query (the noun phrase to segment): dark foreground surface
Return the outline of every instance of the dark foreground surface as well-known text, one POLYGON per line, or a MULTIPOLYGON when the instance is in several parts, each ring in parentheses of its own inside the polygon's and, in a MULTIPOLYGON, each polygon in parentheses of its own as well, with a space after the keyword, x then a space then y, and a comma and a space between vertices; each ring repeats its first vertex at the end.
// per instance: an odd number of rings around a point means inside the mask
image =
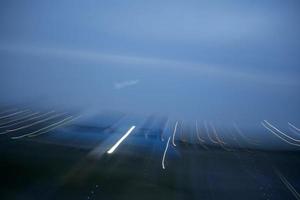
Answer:
POLYGON ((182 121, 170 120, 159 116, 143 117, 126 115, 122 113, 104 112, 98 114, 85 116, 76 112, 61 112, 49 110, 32 110, 20 109, 10 110, 4 107, 0 113, 0 156, 1 160, 0 169, 0 199, 155 199, 250 199, 300 199, 300 154, 296 129, 292 130, 293 135, 285 136, 265 124, 269 130, 262 126, 254 133, 244 132, 235 125, 233 129, 217 127, 208 122, 197 122, 186 124, 182 121), (111 153, 107 153, 119 141, 119 145, 111 153), (131 127, 132 131, 124 138, 131 127))

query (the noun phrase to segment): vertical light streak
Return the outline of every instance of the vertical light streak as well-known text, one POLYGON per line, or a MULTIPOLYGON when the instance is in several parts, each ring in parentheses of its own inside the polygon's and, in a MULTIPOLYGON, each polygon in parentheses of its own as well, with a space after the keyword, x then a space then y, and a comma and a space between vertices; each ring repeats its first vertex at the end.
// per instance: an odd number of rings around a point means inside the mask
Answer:
POLYGON ((177 146, 176 145, 174 141, 177 128, 178 122, 177 120, 175 126, 173 133, 172 140, 172 142, 173 146, 177 146))
POLYGON ((165 148, 162 160, 162 168, 165 169, 165 165, 164 162, 165 164, 165 159, 166 153, 168 149, 170 140, 170 138, 169 136, 166 146, 166 148, 165 148))

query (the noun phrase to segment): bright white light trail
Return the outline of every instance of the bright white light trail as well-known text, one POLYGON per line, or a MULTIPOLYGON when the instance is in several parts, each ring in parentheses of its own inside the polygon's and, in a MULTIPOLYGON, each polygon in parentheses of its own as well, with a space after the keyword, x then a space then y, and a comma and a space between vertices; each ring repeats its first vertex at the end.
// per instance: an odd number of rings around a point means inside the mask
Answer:
POLYGON ((116 144, 111 147, 107 152, 108 154, 112 154, 115 150, 123 141, 124 140, 128 137, 130 133, 134 130, 136 126, 132 126, 122 137, 118 140, 116 144))

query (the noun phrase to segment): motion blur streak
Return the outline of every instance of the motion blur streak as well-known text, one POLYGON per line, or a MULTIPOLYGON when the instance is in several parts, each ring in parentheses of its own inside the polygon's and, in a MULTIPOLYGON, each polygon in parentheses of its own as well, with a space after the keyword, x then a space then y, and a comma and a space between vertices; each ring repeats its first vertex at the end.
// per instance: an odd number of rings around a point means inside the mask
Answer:
POLYGON ((288 125, 295 129, 295 130, 300 131, 300 128, 299 128, 295 126, 289 122, 288 121, 288 125))
POLYGON ((201 142, 205 142, 199 135, 198 124, 197 120, 196 122, 196 135, 199 141, 201 142))
POLYGON ((0 128, 4 128, 13 126, 23 122, 28 121, 29 118, 30 120, 30 117, 34 116, 39 114, 41 112, 35 112, 33 113, 32 113, 28 115, 23 116, 17 119, 14 119, 10 121, 0 124, 0 128))
POLYGON ((206 121, 204 121, 205 131, 206 129, 207 135, 209 139, 212 143, 218 144, 218 142, 213 139, 212 138, 210 135, 210 130, 209 132, 208 126, 206 121))
POLYGON ((300 200, 300 195, 295 189, 289 182, 283 174, 282 176, 282 174, 278 169, 274 168, 275 173, 276 173, 285 186, 287 187, 297 200, 300 200))
POLYGON ((259 142, 252 138, 247 137, 241 130, 235 122, 234 125, 233 123, 234 128, 239 135, 250 144, 255 145, 259 145, 259 142))
POLYGON ((10 138, 12 139, 19 139, 29 136, 33 135, 41 131, 52 127, 65 121, 73 117, 71 116, 66 118, 65 119, 50 125, 45 127, 33 132, 19 136, 16 136, 10 138))
POLYGON ((116 144, 111 147, 107 152, 108 154, 112 154, 116 149, 123 141, 124 140, 128 137, 128 136, 135 128, 135 126, 132 126, 122 137, 118 140, 116 144))
POLYGON ((54 112, 55 111, 51 111, 37 116, 34 116, 40 113, 38 111, 37 114, 32 114, 32 117, 22 120, 20 120, 22 121, 16 120, 20 122, 17 122, 12 124, 11 124, 3 126, 0 127, 1 128, 5 128, 10 127, 26 122, 37 119, 41 118, 50 114, 54 112))
POLYGON ((300 140, 294 138, 284 133, 268 122, 269 121, 264 120, 265 123, 267 124, 279 133, 280 133, 290 139, 296 142, 300 142, 300 140))
POLYGON ((173 133, 172 140, 172 142, 173 146, 177 146, 176 145, 174 141, 177 128, 178 122, 177 120, 175 126, 173 133))
MULTIPOLYGON (((52 124, 46 128, 51 128, 45 131, 35 133, 37 134, 31 134, 27 136, 29 137, 35 137, 46 133, 53 130, 66 124, 70 122, 75 120, 76 119, 80 117, 81 116, 75 117, 72 116, 68 117, 56 123, 52 124)), ((44 127, 43 131, 45 129, 44 127)))
POLYGON ((30 111, 28 110, 22 110, 24 111, 20 111, 10 114, 9 114, 5 116, 0 117, 0 119, 4 119, 10 117, 23 113, 30 111))
POLYGON ((272 130, 263 123, 265 122, 261 122, 262 126, 263 126, 277 137, 284 141, 285 142, 291 145, 298 146, 300 147, 300 144, 293 143, 283 138, 279 135, 277 134, 272 130))
POLYGON ((166 145, 166 148, 165 148, 162 160, 162 168, 165 169, 165 159, 166 153, 168 149, 170 139, 170 135, 169 137, 166 145))
POLYGON ((4 114, 8 112, 16 111, 18 109, 12 108, 14 109, 10 109, 0 112, 0 115, 4 114))
POLYGON ((39 124, 43 122, 48 121, 55 118, 63 115, 67 113, 59 113, 61 114, 57 114, 46 118, 35 122, 24 126, 18 128, 12 129, 7 130, 7 132, 11 132, 27 128, 33 126, 37 124, 39 124))

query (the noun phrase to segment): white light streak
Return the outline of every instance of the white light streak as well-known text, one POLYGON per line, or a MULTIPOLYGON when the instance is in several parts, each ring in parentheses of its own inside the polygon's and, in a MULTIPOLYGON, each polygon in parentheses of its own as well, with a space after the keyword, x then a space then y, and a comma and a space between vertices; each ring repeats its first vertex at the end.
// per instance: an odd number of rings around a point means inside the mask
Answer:
POLYGON ((26 137, 33 137, 41 134, 36 134, 39 133, 41 131, 42 131, 57 125, 58 124, 62 123, 67 120, 73 117, 74 116, 69 116, 71 117, 68 117, 60 121, 50 125, 42 128, 30 133, 24 134, 25 135, 11 137, 11 139, 20 139, 26 137))
POLYGON ((28 115, 26 115, 20 118, 11 120, 12 121, 8 121, 4 123, 0 124, 0 128, 4 128, 13 126, 19 123, 21 123, 27 120, 26 118, 34 116, 39 114, 39 112, 34 112, 36 113, 32 113, 28 115))
POLYGON ((79 117, 81 116, 75 117, 72 116, 68 117, 62 120, 44 128, 42 129, 45 130, 46 131, 38 132, 42 130, 41 129, 27 136, 28 137, 34 137, 44 134, 48 132, 64 125, 72 121, 73 121, 79 117), (45 129, 49 128, 50 129, 46 130, 45 129))
POLYGON ((169 136, 166 146, 166 148, 165 148, 162 160, 162 168, 165 169, 165 165, 164 162, 165 164, 165 159, 166 153, 168 149, 170 140, 170 136, 169 136))
POLYGON ((290 183, 282 173, 281 175, 281 172, 279 170, 275 169, 274 168, 275 172, 281 180, 283 184, 287 187, 297 200, 300 200, 300 195, 290 183))
POLYGON ((268 122, 269 121, 264 120, 265 123, 267 124, 279 133, 280 133, 290 139, 296 142, 300 142, 300 140, 298 139, 296 139, 284 133, 268 122))
POLYGON ((124 140, 127 138, 130 133, 134 130, 136 126, 132 126, 117 142, 117 143, 114 144, 107 152, 108 154, 112 154, 116 149, 123 141, 124 140))
POLYGON ((60 114, 56 114, 52 116, 46 118, 35 122, 24 126, 18 128, 12 129, 7 130, 7 132, 11 132, 20 130, 33 126, 37 124, 39 124, 43 122, 48 121, 55 118, 63 115, 67 113, 62 113, 60 114))
POLYGON ((299 146, 300 148, 300 144, 296 144, 289 141, 284 138, 283 138, 279 135, 277 134, 263 123, 263 122, 260 123, 268 130, 272 133, 277 137, 287 143, 294 146, 299 146))
POLYGON ((288 125, 295 129, 295 130, 300 131, 300 128, 299 128, 295 126, 289 122, 288 121, 288 125))
POLYGON ((0 119, 3 119, 17 115, 21 113, 27 112, 30 110, 22 110, 24 111, 20 111, 13 113, 3 116, 0 117, 0 119))
POLYGON ((173 133, 172 140, 172 142, 173 146, 177 146, 176 145, 174 141, 177 128, 178 122, 177 120, 175 126, 173 133))

